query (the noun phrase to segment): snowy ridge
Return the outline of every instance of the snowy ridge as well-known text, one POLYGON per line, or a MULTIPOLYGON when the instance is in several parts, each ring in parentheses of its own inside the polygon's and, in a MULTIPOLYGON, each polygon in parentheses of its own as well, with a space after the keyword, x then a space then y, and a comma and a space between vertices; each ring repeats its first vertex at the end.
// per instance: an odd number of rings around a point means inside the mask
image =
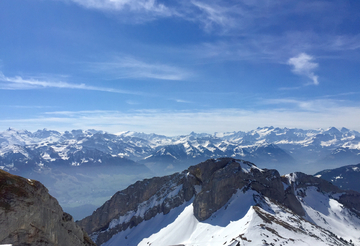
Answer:
MULTIPOLYGON (((164 215, 160 214, 150 220, 146 221, 142 225, 119 233, 114 236, 107 242, 101 245, 105 246, 126 245, 137 245, 141 246, 154 245, 207 245, 211 246, 224 245, 232 246, 235 245, 294 245, 351 245, 349 241, 357 238, 358 234, 355 226, 360 226, 359 218, 355 218, 347 224, 345 223, 346 228, 351 230, 349 234, 336 219, 325 227, 321 226, 325 223, 316 219, 317 223, 313 224, 290 211, 266 198, 261 200, 259 205, 259 198, 261 199, 261 194, 253 191, 244 192, 243 190, 239 190, 229 201, 226 205, 215 213, 207 220, 200 222, 194 217, 192 204, 185 204, 177 208, 173 212, 177 214, 177 217, 173 214, 164 215)), ((326 218, 329 222, 331 217, 318 213, 307 218, 317 217, 326 218)), ((334 213, 333 209, 339 209, 338 204, 330 208, 331 213, 334 213)))
POLYGON ((230 246, 249 245, 360 245, 360 239, 357 232, 360 227, 360 193, 343 191, 329 183, 323 180, 301 173, 292 173, 281 177, 276 170, 261 169, 249 162, 228 158, 207 161, 191 167, 180 174, 173 176, 166 176, 157 180, 161 183, 159 191, 147 199, 136 204, 132 210, 125 210, 121 207, 125 200, 119 197, 126 197, 127 205, 140 194, 135 190, 148 193, 144 187, 154 187, 154 181, 150 180, 139 182, 125 190, 118 193, 91 216, 79 222, 97 243, 105 246, 124 245, 226 245, 230 246), (105 227, 95 227, 90 224, 95 220, 103 220, 103 216, 108 217, 108 211, 121 210, 121 216, 114 216, 105 227), (164 203, 169 196, 174 200, 180 200, 175 205, 171 203, 164 203), (183 192, 192 190, 185 200, 183 192), (150 216, 146 217, 147 211, 157 211, 150 216), (135 192, 134 198, 129 197, 130 192, 135 192), (157 208, 168 208, 169 210, 161 210, 157 208), (160 182, 167 180, 165 184, 160 182))
POLYGON ((289 211, 265 199, 260 206, 255 205, 255 199, 261 195, 255 192, 248 192, 238 191, 230 200, 228 204, 207 220, 202 222, 197 221, 192 212, 193 208, 190 204, 181 212, 174 222, 170 223, 158 232, 153 234, 149 237, 145 238, 138 244, 136 238, 128 237, 129 242, 126 240, 116 241, 117 236, 113 238, 103 245, 108 246, 119 245, 119 243, 123 245, 217 245, 283 245, 350 245, 347 241, 341 240, 330 232, 305 220, 289 211))

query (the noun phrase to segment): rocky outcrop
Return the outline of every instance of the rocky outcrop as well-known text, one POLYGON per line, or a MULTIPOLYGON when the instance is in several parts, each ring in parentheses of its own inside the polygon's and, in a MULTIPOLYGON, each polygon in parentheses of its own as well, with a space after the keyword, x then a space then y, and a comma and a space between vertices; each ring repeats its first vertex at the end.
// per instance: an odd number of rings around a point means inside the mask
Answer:
POLYGON ((98 245, 110 239, 112 235, 118 232, 135 226, 145 220, 148 220, 160 213, 168 214, 172 208, 182 205, 185 201, 189 201, 195 194, 195 185, 199 182, 186 171, 163 177, 157 177, 137 182, 126 189, 118 192, 109 200, 91 215, 76 223, 84 228, 88 233, 101 232, 96 234, 94 238, 98 245))
POLYGON ((59 246, 63 245, 65 246, 74 245, 88 246, 95 245, 84 230, 74 222, 71 215, 64 213, 57 200, 49 194, 47 188, 37 181, 23 178, 19 176, 12 175, 0 169, 0 243, 4 244, 42 246, 45 245, 49 246, 54 245, 59 246))
POLYGON ((259 169, 252 163, 229 158, 223 158, 216 160, 209 160, 198 165, 189 168, 189 172, 198 178, 203 186, 201 192, 196 195, 194 202, 194 216, 200 221, 207 219, 216 211, 226 204, 235 192, 240 189, 248 190, 252 189, 273 200, 285 205, 300 215, 305 215, 299 202, 295 197, 292 188, 285 192, 283 186, 283 181, 277 170, 259 169))

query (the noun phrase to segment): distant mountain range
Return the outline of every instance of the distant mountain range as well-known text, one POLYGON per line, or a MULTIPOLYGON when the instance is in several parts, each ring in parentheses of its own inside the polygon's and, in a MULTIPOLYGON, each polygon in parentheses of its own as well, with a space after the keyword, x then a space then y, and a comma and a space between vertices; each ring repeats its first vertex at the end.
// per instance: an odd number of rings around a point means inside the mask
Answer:
POLYGON ((263 127, 247 132, 238 132, 207 134, 203 133, 199 134, 193 132, 188 135, 171 137, 161 135, 132 132, 125 132, 114 134, 93 130, 75 130, 63 133, 45 129, 34 132, 22 131, 11 129, 0 133, 0 168, 14 172, 26 169, 40 170, 49 167, 65 167, 123 165, 145 165, 156 173, 179 171, 188 166, 210 158, 227 157, 239 158, 254 162, 260 166, 275 167, 282 173, 295 170, 307 172, 318 171, 322 169, 309 164, 315 163, 332 167, 353 164, 360 162, 360 133, 344 128, 340 130, 333 127, 328 129, 309 130, 267 127, 263 127))
POLYGON ((115 134, 94 130, 76 130, 61 132, 45 129, 32 132, 21 130, 9 129, 0 133, 0 168, 11 173, 39 180, 49 188, 51 194, 58 198, 66 212, 83 205, 90 211, 101 204, 118 190, 123 189, 133 182, 140 179, 164 175, 184 170, 190 166, 212 158, 229 157, 241 159, 255 163, 261 168, 273 168, 284 174, 296 171, 312 174, 321 170, 352 164, 360 163, 360 133, 346 128, 339 129, 335 128, 310 130, 267 127, 263 127, 247 132, 242 131, 210 134, 193 132, 188 135, 171 137, 162 135, 133 132, 122 132, 115 134))

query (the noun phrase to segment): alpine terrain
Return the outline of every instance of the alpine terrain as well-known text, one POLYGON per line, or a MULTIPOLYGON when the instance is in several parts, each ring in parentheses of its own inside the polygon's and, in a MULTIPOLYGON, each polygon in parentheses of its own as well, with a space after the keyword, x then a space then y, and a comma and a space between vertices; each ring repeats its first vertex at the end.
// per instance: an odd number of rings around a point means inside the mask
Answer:
POLYGON ((339 130, 336 128, 309 130, 268 127, 263 127, 247 132, 242 131, 210 134, 193 132, 188 135, 170 137, 161 135, 132 132, 121 132, 117 134, 110 134, 102 131, 92 130, 76 130, 61 132, 45 129, 32 132, 21 130, 9 129, 0 133, 0 168, 14 174, 41 181, 49 190, 51 195, 58 199, 64 210, 74 215, 76 219, 80 219, 89 214, 108 199, 117 191, 125 188, 137 180, 179 172, 202 161, 212 158, 230 157, 251 161, 261 167, 277 169, 281 174, 297 171, 313 174, 321 170, 359 163, 360 159, 360 133, 344 128, 339 130))
POLYGON ((342 189, 350 190, 354 190, 360 192, 360 187, 359 183, 360 177, 360 164, 356 164, 358 165, 349 165, 333 169, 329 169, 321 171, 315 174, 315 176, 326 180, 341 188, 342 189))
POLYGON ((230 158, 210 159, 197 165, 190 167, 181 173, 139 181, 114 195, 91 215, 78 222, 98 245, 108 246, 115 245, 229 245, 233 246, 246 245, 359 245, 360 211, 360 194, 354 191, 344 191, 325 180, 298 172, 281 176, 277 170, 261 169, 251 162, 230 158))

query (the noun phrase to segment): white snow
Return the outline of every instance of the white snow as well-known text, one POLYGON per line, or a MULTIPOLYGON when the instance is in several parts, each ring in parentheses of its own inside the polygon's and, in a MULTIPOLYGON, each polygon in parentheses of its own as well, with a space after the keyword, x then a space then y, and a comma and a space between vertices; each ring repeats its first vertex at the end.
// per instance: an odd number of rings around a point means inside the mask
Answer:
POLYGON ((356 172, 360 172, 360 168, 358 167, 352 167, 352 170, 356 172))
POLYGON ((360 150, 360 142, 358 142, 354 143, 350 141, 351 142, 347 142, 342 145, 343 148, 356 149, 360 150))
POLYGON ((286 174, 285 176, 288 180, 290 184, 295 183, 296 183, 297 176, 296 173, 292 173, 290 174, 286 174))
POLYGON ((327 141, 321 141, 321 144, 319 144, 323 147, 328 147, 333 145, 337 143, 338 140, 335 138, 334 139, 327 141))
POLYGON ((317 191, 317 187, 309 187, 306 191, 306 195, 301 201, 306 212, 308 217, 307 219, 314 222, 318 225, 340 236, 349 241, 351 239, 356 245, 360 243, 359 233, 360 223, 360 219, 353 214, 347 209, 342 206, 337 200, 330 198, 327 194, 323 194, 317 191))
POLYGON ((45 152, 40 156, 45 160, 48 161, 55 161, 56 159, 55 158, 51 158, 49 153, 45 152))
POLYGON ((250 169, 257 169, 261 171, 262 173, 263 171, 263 170, 254 165, 247 163, 242 162, 244 161, 238 161, 238 162, 242 169, 244 173, 248 173, 252 170, 250 169))

